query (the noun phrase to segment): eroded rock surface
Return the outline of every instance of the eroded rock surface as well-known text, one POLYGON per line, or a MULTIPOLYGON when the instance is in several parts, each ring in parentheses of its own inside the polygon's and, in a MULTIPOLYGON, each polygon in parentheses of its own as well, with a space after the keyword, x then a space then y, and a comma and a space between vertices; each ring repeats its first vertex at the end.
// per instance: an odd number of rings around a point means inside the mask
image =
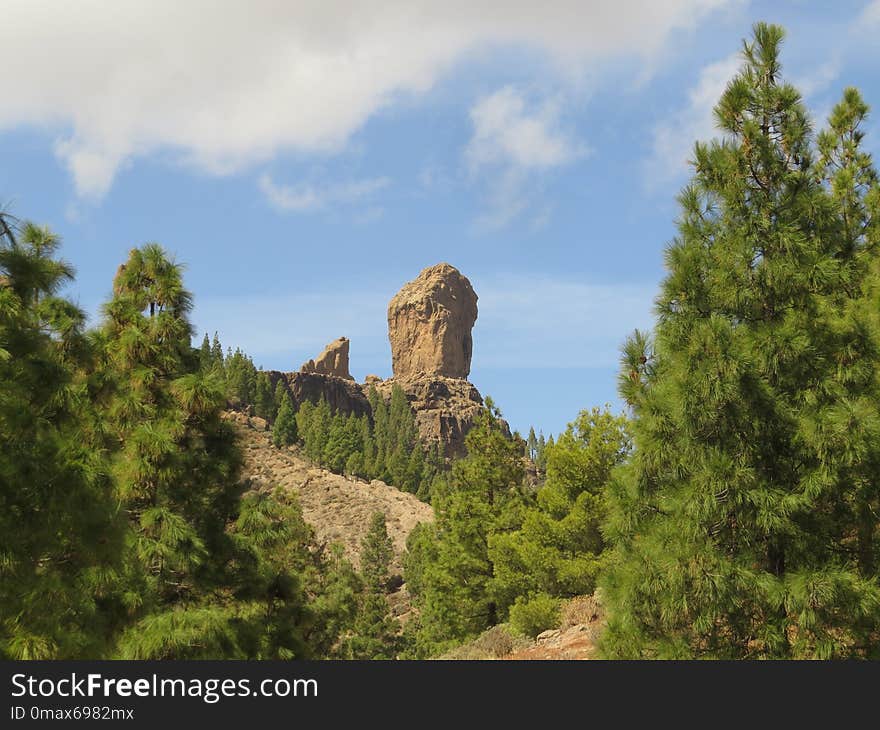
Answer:
POLYGON ((441 263, 423 270, 416 279, 407 283, 392 299, 388 308, 388 322, 394 378, 399 381, 426 375, 463 379, 469 375, 473 348, 471 332, 477 317, 477 297, 468 279, 448 263, 441 263))
POLYGON ((327 375, 353 380, 349 370, 349 361, 350 341, 345 337, 341 337, 327 345, 321 353, 313 360, 309 360, 300 368, 300 372, 327 375))
POLYGON ((414 414, 421 440, 427 444, 439 443, 443 454, 447 456, 462 456, 465 451, 465 436, 483 407, 483 399, 475 386, 466 380, 429 375, 423 375, 404 379, 394 378, 372 384, 384 399, 389 400, 394 386, 398 385, 406 395, 414 414))

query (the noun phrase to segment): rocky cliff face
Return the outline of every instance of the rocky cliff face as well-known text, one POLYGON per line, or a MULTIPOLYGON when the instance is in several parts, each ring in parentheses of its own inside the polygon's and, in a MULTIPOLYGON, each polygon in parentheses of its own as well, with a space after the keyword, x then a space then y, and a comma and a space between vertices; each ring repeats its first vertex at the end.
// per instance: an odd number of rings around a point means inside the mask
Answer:
POLYGON ((284 373, 276 371, 267 371, 273 391, 279 381, 283 381, 294 405, 297 409, 306 401, 318 402, 323 397, 334 411, 339 411, 345 414, 371 415, 371 408, 363 388, 357 384, 354 380, 315 372, 302 372, 284 373))
POLYGON ((464 438, 483 406, 483 399, 475 386, 465 380, 422 374, 403 380, 395 378, 371 384, 388 401, 394 385, 400 386, 414 411, 421 441, 429 444, 438 443, 446 456, 459 456, 464 454, 464 438))
POLYGON ((314 360, 308 360, 297 373, 268 372, 273 389, 279 380, 283 380, 296 407, 308 400, 315 402, 325 397, 333 409, 345 413, 372 414, 367 395, 373 387, 387 401, 395 384, 402 389, 414 411, 421 439, 427 444, 438 443, 446 456, 458 456, 464 454, 464 438, 483 405, 483 399, 474 385, 467 381, 473 349, 471 332, 477 316, 477 296, 467 278, 449 264, 441 263, 423 270, 416 279, 407 283, 390 301, 388 309, 389 338, 392 354, 393 377, 385 380, 370 374, 362 385, 355 384, 349 372, 349 342, 345 337, 334 341, 314 360))
POLYGON ((442 263, 423 270, 416 279, 408 283, 392 298, 388 308, 388 324, 394 377, 399 380, 427 375, 465 379, 469 374, 473 347, 471 331, 477 317, 477 297, 468 279, 450 264, 442 263))
POLYGON ((300 372, 328 375, 353 380, 349 370, 349 356, 350 342, 346 337, 341 337, 327 345, 317 358, 308 361, 300 368, 300 372))

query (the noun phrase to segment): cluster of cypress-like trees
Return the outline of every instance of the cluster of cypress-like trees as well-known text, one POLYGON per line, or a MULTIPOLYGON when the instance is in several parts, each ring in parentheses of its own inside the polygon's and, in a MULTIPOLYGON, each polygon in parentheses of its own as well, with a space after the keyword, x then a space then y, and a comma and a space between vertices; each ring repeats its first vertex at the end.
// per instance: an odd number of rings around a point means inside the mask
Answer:
POLYGON ((211 341, 206 332, 199 349, 199 362, 203 371, 212 374, 221 383, 230 407, 250 409, 253 414, 266 420, 271 428, 273 442, 278 448, 298 443, 302 445, 304 454, 317 463, 336 473, 367 479, 379 479, 430 502, 433 488, 445 480, 449 467, 437 444, 425 445, 420 440, 414 414, 402 389, 394 385, 388 402, 373 387, 369 394, 371 416, 335 412, 324 398, 316 402, 308 401, 296 408, 283 381, 278 380, 274 389, 267 373, 254 365, 252 358, 239 349, 224 354, 217 332, 211 341))
POLYGON ((374 389, 368 394, 373 416, 334 413, 325 399, 321 399, 318 403, 304 402, 296 413, 296 433, 302 442, 304 454, 335 472, 367 479, 378 479, 411 493, 424 500, 429 500, 433 489, 444 482, 446 467, 437 445, 426 447, 419 438, 414 414, 401 388, 395 385, 388 403, 374 389))

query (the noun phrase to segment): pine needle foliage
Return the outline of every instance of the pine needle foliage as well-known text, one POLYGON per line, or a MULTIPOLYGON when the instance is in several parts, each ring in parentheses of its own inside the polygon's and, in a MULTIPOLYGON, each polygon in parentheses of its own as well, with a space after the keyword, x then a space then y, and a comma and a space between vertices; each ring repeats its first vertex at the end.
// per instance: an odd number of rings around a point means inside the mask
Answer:
POLYGON ((122 527, 109 474, 100 451, 92 447, 96 416, 81 372, 92 356, 92 347, 84 332, 84 313, 57 293, 74 276, 71 267, 54 256, 61 241, 49 229, 27 222, 0 240, 0 657, 11 659, 73 658, 103 652, 106 627, 99 604, 113 583, 122 539, 122 527))
POLYGON ((714 110, 723 140, 695 145, 693 179, 680 195, 679 235, 666 250, 667 273, 656 305, 657 323, 653 334, 636 333, 623 349, 620 391, 633 410, 635 454, 610 483, 605 534, 615 550, 603 587, 610 616, 602 644, 606 656, 629 658, 817 658, 877 656, 880 586, 877 579, 880 448, 878 308, 868 293, 876 290, 878 194, 876 173, 860 142, 867 108, 855 90, 849 89, 816 139, 799 93, 781 77, 782 28, 760 22, 743 48, 741 68, 714 110))

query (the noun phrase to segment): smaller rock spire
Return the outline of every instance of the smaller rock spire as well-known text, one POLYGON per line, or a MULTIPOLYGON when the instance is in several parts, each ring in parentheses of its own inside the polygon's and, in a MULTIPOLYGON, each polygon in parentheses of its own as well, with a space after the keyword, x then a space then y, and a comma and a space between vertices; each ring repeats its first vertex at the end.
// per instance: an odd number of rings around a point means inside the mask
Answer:
POLYGON ((309 360, 300 367, 300 372, 311 372, 353 380, 349 370, 349 355, 350 341, 345 337, 341 337, 328 344, 317 358, 309 360))

